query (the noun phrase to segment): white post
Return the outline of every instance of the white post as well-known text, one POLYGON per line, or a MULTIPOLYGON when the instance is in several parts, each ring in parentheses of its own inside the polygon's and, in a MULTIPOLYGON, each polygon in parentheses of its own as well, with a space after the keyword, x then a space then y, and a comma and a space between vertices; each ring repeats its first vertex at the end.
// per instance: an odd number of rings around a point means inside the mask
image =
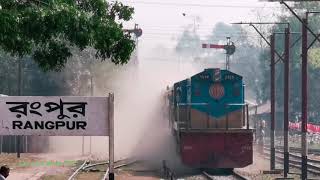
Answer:
POLYGON ((3 136, 1 134, 0 139, 0 153, 1 155, 2 151, 3 145, 2 147, 3 141, 3 136))
POLYGON ((84 154, 84 136, 82 136, 82 157, 84 154))
POLYGON ((108 103, 109 112, 108 110, 109 130, 109 180, 114 180, 114 95, 111 93, 109 93, 108 103))
MULTIPOLYGON (((90 78, 90 95, 93 96, 93 87, 94 89, 93 84, 93 77, 91 73, 90 78)), ((92 152, 92 138, 90 135, 89 140, 89 153, 91 156, 92 152)))

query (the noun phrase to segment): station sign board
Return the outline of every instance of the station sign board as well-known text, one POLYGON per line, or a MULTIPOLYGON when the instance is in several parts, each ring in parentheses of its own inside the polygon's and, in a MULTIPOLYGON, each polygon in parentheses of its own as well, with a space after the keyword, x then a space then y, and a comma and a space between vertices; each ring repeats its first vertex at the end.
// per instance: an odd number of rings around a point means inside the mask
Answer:
MULTIPOLYGON (((2 96, 0 99, 0 135, 29 135, 52 136, 109 136, 109 114, 110 102, 109 97, 89 97, 67 96, 2 96)), ((111 105, 113 106, 113 100, 111 105)))

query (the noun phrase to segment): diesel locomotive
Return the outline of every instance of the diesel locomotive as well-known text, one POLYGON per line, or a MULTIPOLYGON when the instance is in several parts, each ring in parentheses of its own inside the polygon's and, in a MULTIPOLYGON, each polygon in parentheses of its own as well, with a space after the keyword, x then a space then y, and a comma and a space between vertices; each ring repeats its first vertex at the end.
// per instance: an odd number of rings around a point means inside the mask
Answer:
POLYGON ((223 70, 215 68, 211 68, 194 75, 187 79, 177 82, 171 87, 168 86, 166 95, 167 99, 168 117, 172 132, 176 141, 177 150, 184 165, 194 168, 225 169, 241 168, 252 164, 253 160, 253 130, 249 125, 249 112, 248 104, 245 103, 245 88, 242 76, 227 70, 223 70))

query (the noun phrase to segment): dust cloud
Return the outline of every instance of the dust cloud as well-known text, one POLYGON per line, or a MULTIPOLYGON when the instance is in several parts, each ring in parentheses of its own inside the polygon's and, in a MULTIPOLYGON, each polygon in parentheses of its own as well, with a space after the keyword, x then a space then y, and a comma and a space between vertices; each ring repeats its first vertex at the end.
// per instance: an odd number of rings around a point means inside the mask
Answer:
MULTIPOLYGON (((175 59, 171 61, 151 60, 147 60, 141 59, 138 65, 132 63, 122 66, 116 66, 110 63, 105 62, 98 64, 94 67, 95 74, 94 81, 95 88, 94 95, 99 96, 104 96, 113 91, 115 98, 115 111, 114 115, 115 121, 115 159, 131 158, 143 160, 149 163, 150 167, 158 168, 162 166, 162 161, 166 160, 169 167, 174 168, 176 172, 187 170, 181 163, 178 155, 176 149, 175 139, 171 134, 168 117, 166 115, 166 108, 164 104, 165 99, 164 94, 168 85, 172 86, 174 82, 182 80, 202 71, 205 68, 222 66, 208 66, 200 63, 182 62, 175 59)), ((50 150, 53 152, 66 153, 82 156, 82 137, 53 137, 50 142, 50 150)), ((103 160, 108 159, 108 137, 92 137, 91 153, 89 151, 89 137, 84 137, 84 149, 85 155, 91 154, 94 159, 103 160)))
POLYGON ((122 84, 114 89, 116 99, 115 120, 116 118, 115 127, 115 143, 116 158, 131 157, 142 160, 147 160, 156 165, 160 164, 162 160, 174 158, 170 155, 175 155, 175 146, 173 142, 173 138, 170 133, 169 122, 165 114, 166 108, 164 104, 165 99, 164 95, 167 85, 171 85, 175 82, 183 79, 189 76, 196 69, 190 64, 185 64, 183 71, 181 65, 175 62, 147 61, 143 61, 137 66, 131 66, 126 69, 126 71, 121 73, 123 78, 117 80, 122 84))
MULTIPOLYGON (((122 66, 116 66, 105 62, 98 64, 94 67, 95 74, 94 81, 95 86, 94 95, 99 96, 104 96, 110 92, 113 92, 115 97, 115 110, 114 114, 115 122, 115 159, 130 158, 135 158, 145 160, 159 167, 163 160, 167 160, 169 164, 174 165, 179 164, 179 158, 177 158, 174 139, 170 132, 169 122, 164 112, 164 93, 168 85, 172 86, 174 82, 182 80, 198 72, 203 70, 201 66, 186 62, 182 63, 174 59, 167 61, 145 60, 141 59, 138 65, 132 63, 122 66)), ((82 156, 82 137, 52 137, 50 140, 50 151, 58 153, 71 154, 82 156)), ((92 137, 91 153, 89 151, 89 137, 84 137, 84 151, 85 155, 91 154, 96 159, 107 159, 108 155, 108 137, 92 137)))

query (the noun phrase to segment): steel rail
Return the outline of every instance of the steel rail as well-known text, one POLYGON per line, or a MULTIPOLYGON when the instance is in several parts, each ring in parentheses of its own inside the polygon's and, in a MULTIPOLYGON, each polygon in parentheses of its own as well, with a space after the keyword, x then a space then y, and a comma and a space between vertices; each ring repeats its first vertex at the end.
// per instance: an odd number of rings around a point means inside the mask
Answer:
MULTIPOLYGON (((289 160, 289 166, 299 169, 301 169, 301 163, 300 162, 297 164, 293 163, 292 160, 289 160)), ((312 170, 309 168, 308 168, 307 171, 313 174, 318 176, 319 174, 320 176, 320 172, 318 171, 312 170)), ((281 161, 281 158, 276 157, 276 161, 280 163, 284 162, 283 161, 282 159, 281 161)), ((309 167, 309 164, 308 166, 309 167)))
POLYGON ((85 160, 83 164, 78 168, 76 170, 68 179, 69 180, 73 180, 76 175, 81 171, 79 170, 83 170, 82 169, 85 165, 89 163, 89 160, 85 160))
MULTIPOLYGON (((320 155, 320 149, 310 149, 309 147, 308 152, 310 154, 320 155)), ((301 148, 299 147, 290 147, 290 151, 299 152, 300 153, 301 152, 301 148)), ((277 146, 274 148, 279 149, 283 149, 283 146, 277 146)), ((269 144, 264 144, 267 145, 269 146, 269 144)))
POLYGON ((106 172, 103 177, 102 180, 107 180, 109 173, 109 168, 107 168, 106 172))
MULTIPOLYGON (((133 162, 125 163, 121 164, 114 167, 114 169, 118 169, 118 168, 130 165, 135 163, 138 161, 131 161, 133 162)), ((109 174, 109 167, 108 169, 107 167, 106 172, 103 177, 102 180, 106 180, 109 174)), ((120 159, 118 162, 121 161, 120 159)))
POLYGON ((213 177, 212 177, 207 173, 204 171, 202 171, 201 174, 206 178, 209 180, 214 180, 213 177))
MULTIPOLYGON (((89 160, 86 160, 80 167, 76 169, 76 171, 67 179, 69 180, 73 180, 78 173, 82 170, 83 170, 96 166, 100 165, 104 165, 109 164, 108 160, 107 162, 103 162, 91 164, 89 164, 89 160), (87 165, 88 164, 90 165, 87 165)), ((126 166, 133 164, 137 162, 137 160, 135 160, 127 163, 123 163, 118 165, 114 167, 115 169, 126 166)), ((109 172, 109 166, 106 170, 106 172, 103 177, 103 180, 107 179, 109 172)), ((116 163, 127 160, 128 159, 122 159, 115 161, 115 163, 116 163)))
MULTIPOLYGON (((308 167, 307 171, 311 173, 316 175, 320 175, 320 167, 309 164, 308 163, 308 167)), ((299 161, 289 160, 289 166, 299 169, 301 169, 301 162, 299 161)), ((277 162, 279 163, 283 163, 283 157, 276 156, 276 158, 275 156, 277 162)), ((269 159, 268 155, 270 154, 264 153, 266 159, 269 159)))
MULTIPOLYGON (((308 163, 307 166, 309 169, 314 169, 312 170, 318 171, 319 174, 320 172, 320 167, 318 166, 316 166, 312 164, 308 163)), ((301 161, 293 160, 289 160, 289 162, 293 163, 291 164, 300 165, 301 163, 301 161)), ((276 156, 277 159, 282 160, 283 160, 283 157, 280 156, 276 156)), ((268 155, 270 154, 266 153, 264 154, 268 155)))
MULTIPOLYGON (((230 175, 235 177, 236 179, 243 180, 248 180, 247 178, 234 171, 232 171, 232 173, 230 175)), ((216 175, 211 175, 204 171, 202 171, 201 174, 203 176, 209 180, 214 180, 216 177, 216 175)))
POLYGON ((247 180, 249 179, 240 174, 234 171, 233 170, 233 174, 231 174, 237 178, 237 179, 242 180, 247 180))
MULTIPOLYGON (((308 162, 316 164, 320 164, 320 160, 314 159, 312 158, 308 158, 308 162)), ((298 159, 301 159, 301 156, 297 155, 298 154, 289 153, 290 157, 298 159)), ((283 151, 282 151, 278 149, 277 148, 276 152, 281 153, 283 153, 283 151)), ((270 151, 270 149, 266 148, 264 148, 265 150, 270 151)))
POLYGON ((109 161, 105 162, 102 162, 98 163, 90 164, 84 167, 83 168, 84 171, 85 169, 90 168, 96 166, 109 164, 109 161))
MULTIPOLYGON (((90 168, 96 166, 109 164, 109 161, 105 161, 107 162, 102 162, 86 165, 88 166, 83 167, 84 170, 88 168, 90 168)), ((126 158, 125 159, 121 159, 114 162, 117 163, 119 162, 129 160, 126 158)))
POLYGON ((115 166, 115 170, 116 169, 126 166, 133 164, 139 161, 135 160, 134 161, 126 163, 125 163, 115 166))

